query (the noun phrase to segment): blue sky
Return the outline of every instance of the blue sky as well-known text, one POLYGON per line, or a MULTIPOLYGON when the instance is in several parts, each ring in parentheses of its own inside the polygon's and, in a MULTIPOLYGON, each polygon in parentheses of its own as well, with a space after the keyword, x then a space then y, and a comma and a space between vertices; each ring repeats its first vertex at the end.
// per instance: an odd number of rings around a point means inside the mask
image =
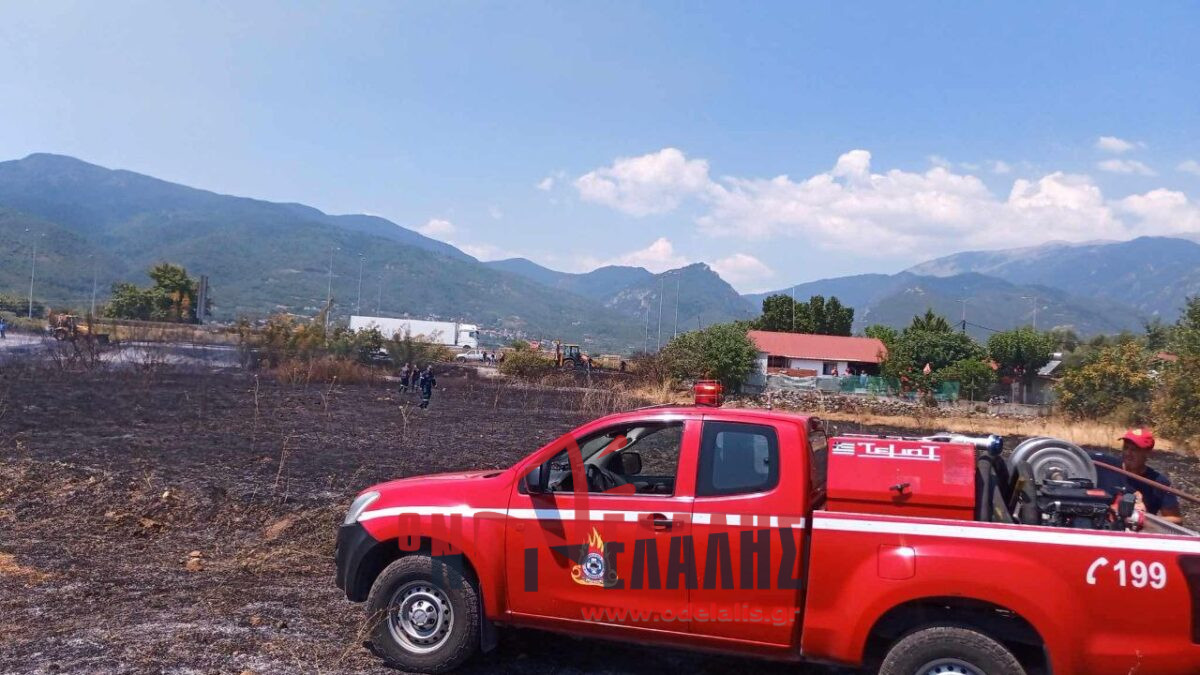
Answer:
POLYGON ((0 159, 51 151, 221 192, 314 205, 332 213, 371 212, 452 242, 483 258, 519 255, 572 272, 614 262, 644 264, 657 270, 692 261, 708 261, 742 291, 764 290, 831 275, 896 271, 923 259, 964 249, 1200 231, 1200 6, 1189 3, 759 3, 240 3, 6 2, 0 13, 0 159))

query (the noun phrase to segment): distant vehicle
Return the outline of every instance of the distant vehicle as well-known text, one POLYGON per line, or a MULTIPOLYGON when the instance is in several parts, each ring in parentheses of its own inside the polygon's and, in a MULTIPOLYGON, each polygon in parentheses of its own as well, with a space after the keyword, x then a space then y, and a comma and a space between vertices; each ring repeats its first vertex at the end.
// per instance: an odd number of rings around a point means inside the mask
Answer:
POLYGON ((455 360, 464 362, 471 361, 479 361, 481 362, 485 360, 485 352, 482 350, 470 349, 472 350, 465 351, 455 356, 455 360))
POLYGON ((109 344, 109 334, 93 332, 92 321, 83 319, 77 315, 53 314, 47 331, 55 340, 73 342, 80 339, 97 342, 101 344, 109 344))
POLYGON ((409 335, 422 341, 465 349, 474 349, 478 347, 478 327, 473 324, 450 322, 352 315, 349 324, 350 330, 361 330, 375 327, 387 338, 409 335))

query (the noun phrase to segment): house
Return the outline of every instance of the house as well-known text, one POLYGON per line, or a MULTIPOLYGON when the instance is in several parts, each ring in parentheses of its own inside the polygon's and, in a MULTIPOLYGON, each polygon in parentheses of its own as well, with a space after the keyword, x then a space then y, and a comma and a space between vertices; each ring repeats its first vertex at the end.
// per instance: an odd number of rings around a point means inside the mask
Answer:
POLYGON ((886 358, 886 348, 881 340, 873 338, 835 336, 752 330, 747 334, 757 347, 759 353, 757 371, 749 384, 760 386, 764 384, 768 375, 780 374, 798 377, 829 375, 877 375, 882 361, 886 358))

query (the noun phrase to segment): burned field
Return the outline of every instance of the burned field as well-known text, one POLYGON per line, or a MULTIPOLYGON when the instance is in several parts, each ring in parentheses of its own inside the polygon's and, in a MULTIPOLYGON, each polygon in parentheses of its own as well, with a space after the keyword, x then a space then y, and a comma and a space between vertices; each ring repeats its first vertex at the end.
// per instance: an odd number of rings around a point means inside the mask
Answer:
MULTIPOLYGON (((288 385, 236 371, 63 373, 7 366, 0 385, 0 672, 388 672, 362 645, 362 607, 348 602, 333 583, 334 532, 355 492, 379 480, 431 472, 504 467, 576 425, 626 402, 585 393, 505 386, 459 373, 442 376, 429 411, 418 410, 415 395, 403 396, 391 385, 288 385)), ((470 662, 466 672, 603 672, 720 671, 754 662, 553 636, 532 631, 505 630, 496 652, 470 662)))
MULTIPOLYGON (((333 536, 349 502, 360 488, 388 478, 463 469, 504 467, 583 421, 633 403, 614 395, 506 385, 462 371, 441 375, 430 410, 418 410, 416 395, 401 395, 392 384, 342 386, 286 384, 234 370, 135 369, 77 374, 7 364, 0 384, 0 672, 386 672, 379 660, 363 647, 362 607, 349 603, 333 583, 333 536)), ((470 662, 466 672, 721 672, 734 668, 796 673, 797 667, 578 639, 522 630, 503 630, 497 651, 470 662)), ((1195 461, 1164 457, 1161 463, 1182 485, 1197 484, 1195 461)))

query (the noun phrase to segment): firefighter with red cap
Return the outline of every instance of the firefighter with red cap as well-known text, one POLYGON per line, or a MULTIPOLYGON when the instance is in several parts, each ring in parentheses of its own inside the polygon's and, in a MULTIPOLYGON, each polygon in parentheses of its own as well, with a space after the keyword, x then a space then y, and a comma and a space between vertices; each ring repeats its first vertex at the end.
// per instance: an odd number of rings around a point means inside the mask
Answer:
MULTIPOLYGON (((1125 488, 1138 495, 1137 507, 1175 523, 1183 523, 1178 498, 1166 491, 1160 490, 1134 479, 1100 467, 1098 471, 1099 487, 1111 490, 1125 488)), ((1134 428, 1129 430, 1118 440, 1122 442, 1122 455, 1119 461, 1111 455, 1097 455, 1096 460, 1121 468, 1167 487, 1172 485, 1166 475, 1148 466, 1147 461, 1156 441, 1149 428, 1134 428)))

